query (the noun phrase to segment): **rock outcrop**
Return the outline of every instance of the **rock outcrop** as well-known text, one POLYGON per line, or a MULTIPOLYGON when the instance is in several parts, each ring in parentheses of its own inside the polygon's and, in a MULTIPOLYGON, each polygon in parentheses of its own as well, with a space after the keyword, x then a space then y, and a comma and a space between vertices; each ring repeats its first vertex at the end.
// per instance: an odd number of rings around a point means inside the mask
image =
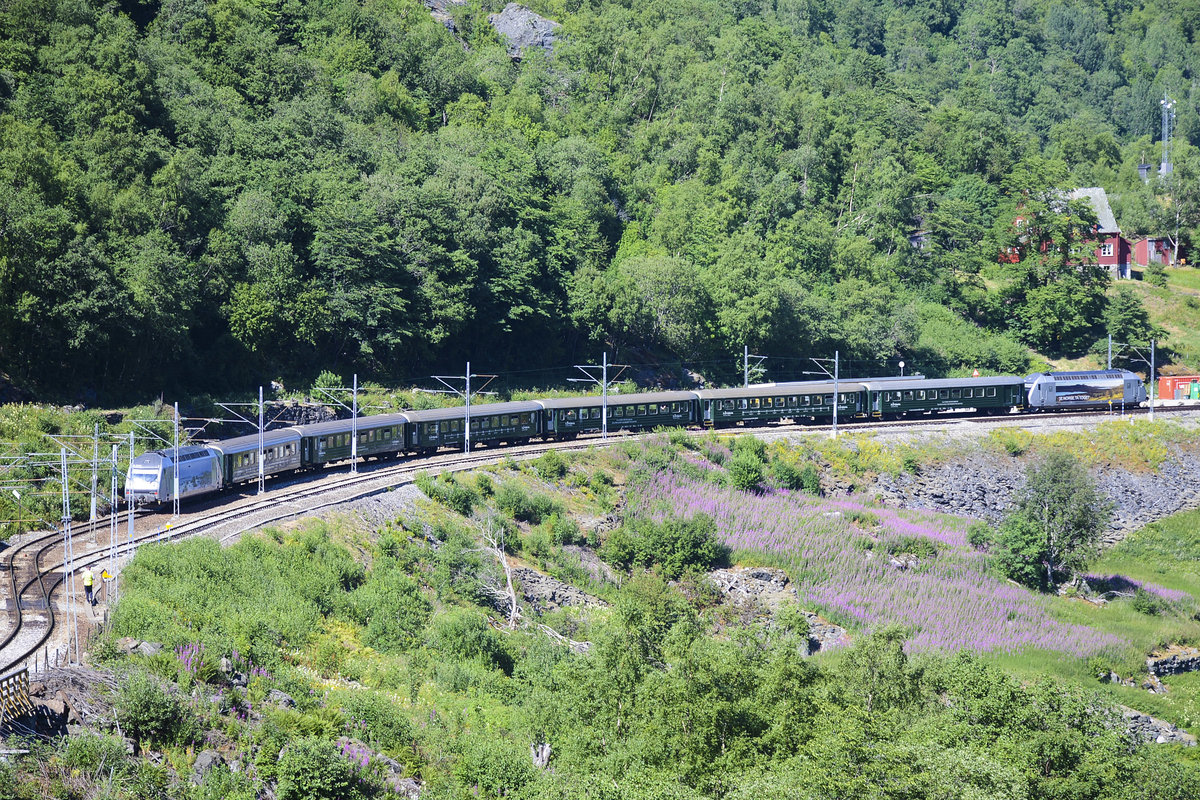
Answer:
POLYGON ((509 3, 500 13, 489 15, 488 21, 506 41, 508 54, 514 58, 520 58, 525 50, 531 48, 541 48, 548 54, 552 54, 559 23, 547 19, 516 3, 509 3))

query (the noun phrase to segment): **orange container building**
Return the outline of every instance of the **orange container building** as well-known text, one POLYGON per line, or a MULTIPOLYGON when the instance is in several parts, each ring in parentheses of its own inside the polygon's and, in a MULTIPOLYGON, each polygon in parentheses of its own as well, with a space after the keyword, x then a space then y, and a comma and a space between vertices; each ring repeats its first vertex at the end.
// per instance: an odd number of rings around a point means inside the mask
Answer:
POLYGON ((1182 376, 1166 376, 1158 378, 1158 397, 1162 399, 1200 399, 1200 375, 1184 375, 1182 376))

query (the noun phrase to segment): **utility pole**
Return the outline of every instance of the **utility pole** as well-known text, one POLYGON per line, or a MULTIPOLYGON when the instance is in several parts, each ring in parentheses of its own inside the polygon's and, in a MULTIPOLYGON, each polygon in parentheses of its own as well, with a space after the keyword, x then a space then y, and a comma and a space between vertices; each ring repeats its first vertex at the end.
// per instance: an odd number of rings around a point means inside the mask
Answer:
POLYGON ((350 389, 352 396, 352 404, 348 406, 338 398, 336 392, 343 392, 347 390, 343 387, 314 387, 313 391, 322 393, 325 397, 343 408, 351 412, 352 431, 351 436, 351 472, 357 475, 358 450, 357 421, 359 407, 357 401, 357 391, 358 387, 357 374, 355 373, 352 380, 352 385, 350 389))
POLYGON ((743 361, 744 371, 744 384, 743 388, 748 388, 749 384, 750 358, 757 359, 755 366, 756 367, 766 360, 766 356, 753 355, 748 353, 748 345, 744 345, 743 361))
POLYGON ((609 384, 616 381, 628 366, 621 364, 610 364, 607 360, 607 351, 604 351, 601 365, 573 365, 584 374, 587 378, 569 378, 568 382, 589 382, 599 384, 602 391, 602 440, 606 441, 608 432, 608 392, 609 384), (620 371, 615 375, 611 381, 608 377, 608 367, 619 367, 620 371), (600 377, 598 378, 589 371, 600 369, 600 377))
POLYGON ((431 377, 444 385, 446 389, 422 390, 428 392, 453 394, 464 398, 465 403, 464 422, 464 452, 469 453, 471 448, 470 429, 470 399, 473 394, 495 394, 482 390, 499 376, 494 374, 485 375, 475 374, 471 372, 469 360, 467 361, 465 374, 460 376, 443 376, 435 375, 431 377), (471 392, 471 377, 480 378, 488 378, 481 389, 471 392), (464 381, 464 390, 460 390, 448 381, 464 381))
POLYGON ((97 515, 97 504, 96 500, 98 485, 99 439, 99 425, 97 422, 94 427, 92 469, 91 474, 91 496, 89 518, 89 522, 94 522, 97 515))
POLYGON ((178 402, 175 402, 173 408, 174 412, 173 427, 173 517, 178 517, 180 513, 180 489, 179 436, 179 415, 178 402))
POLYGON ((816 375, 824 375, 833 379, 834 388, 832 418, 832 438, 837 438, 838 432, 838 407, 840 399, 839 385, 840 371, 840 352, 835 350, 835 356, 833 360, 833 370, 831 374, 825 365, 831 360, 826 358, 809 358, 818 366, 819 372, 807 372, 803 374, 816 375))
POLYGON ((1107 369, 1110 370, 1112 369, 1112 335, 1110 331, 1107 338, 1108 345, 1107 358, 1107 369))
MULTIPOLYGON (((134 522, 135 512, 134 502, 130 496, 127 483, 126 492, 127 514, 127 532, 129 543, 129 551, 128 555, 132 557, 134 548, 135 534, 134 522)), ((128 446, 129 446, 130 470, 132 473, 132 467, 135 456, 135 438, 134 433, 131 429, 129 436, 128 446)))
POLYGON ((67 616, 70 621, 68 629, 68 654, 73 640, 76 664, 80 661, 78 634, 78 624, 75 608, 76 604, 75 591, 73 545, 67 460, 67 450, 62 446, 60 453, 62 500, 62 522, 64 537, 64 574, 67 603, 67 616))
POLYGON ((265 444, 264 440, 265 434, 264 411, 263 388, 260 384, 259 390, 258 411, 258 451, 257 455, 258 467, 258 494, 261 495, 265 493, 265 469, 264 456, 265 444))
POLYGON ((1165 179, 1173 170, 1170 151, 1170 141, 1175 121, 1175 102, 1164 92, 1163 98, 1160 102, 1161 114, 1162 160, 1160 166, 1160 176, 1165 179))
POLYGON ((232 415, 235 419, 216 419, 206 418, 204 423, 241 423, 256 427, 258 438, 258 494, 265 494, 265 465, 263 457, 265 446, 265 427, 268 423, 265 419, 265 405, 262 386, 260 384, 257 403, 253 402, 242 403, 222 402, 214 403, 219 407, 232 415), (257 422, 237 411, 235 407, 257 407, 258 411, 257 422))
MULTIPOLYGON (((113 567, 112 574, 116 575, 117 550, 119 533, 118 490, 118 458, 119 444, 113 443, 111 455, 110 517, 109 566, 113 567)), ((115 599, 115 594, 110 598, 106 593, 106 600, 110 605, 115 599)), ((114 580, 112 586, 116 585, 114 580)))

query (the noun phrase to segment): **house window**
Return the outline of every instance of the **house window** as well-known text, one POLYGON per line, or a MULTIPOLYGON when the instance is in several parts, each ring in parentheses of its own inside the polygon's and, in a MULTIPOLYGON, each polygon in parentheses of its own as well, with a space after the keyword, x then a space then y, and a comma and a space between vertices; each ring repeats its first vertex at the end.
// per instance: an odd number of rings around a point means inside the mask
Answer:
POLYGON ((1113 248, 1113 244, 1111 242, 1102 244, 1100 248, 1100 255, 1105 257, 1109 257, 1113 256, 1114 252, 1113 248))

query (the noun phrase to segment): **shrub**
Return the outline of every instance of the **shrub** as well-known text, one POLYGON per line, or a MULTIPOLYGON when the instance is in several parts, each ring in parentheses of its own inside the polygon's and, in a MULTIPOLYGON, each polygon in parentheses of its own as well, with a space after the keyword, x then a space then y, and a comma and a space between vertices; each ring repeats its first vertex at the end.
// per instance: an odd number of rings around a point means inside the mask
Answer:
POLYGON ((90 773, 104 772, 108 773, 110 769, 122 770, 125 765, 125 744, 119 737, 95 734, 69 737, 63 759, 64 766, 70 769, 90 773))
POLYGON ((568 467, 562 455, 552 448, 533 461, 533 467, 536 473, 544 480, 553 482, 561 479, 566 475, 568 467))
POLYGON ((424 472, 420 472, 415 476, 414 481, 420 490, 429 497, 463 516, 469 516, 479 498, 475 491, 460 482, 453 474, 445 473, 433 478, 424 472))
POLYGON ((992 545, 993 539, 992 529, 986 523, 980 522, 976 522, 969 527, 966 538, 969 545, 978 550, 987 550, 992 545))
POLYGON ((367 741, 379 749, 394 751, 410 747, 413 741, 414 733, 412 723, 388 697, 373 691, 354 691, 339 697, 341 707, 351 723, 359 725, 365 733, 367 741))
POLYGON ((568 516, 554 512, 543 523, 551 541, 558 545, 565 545, 583 541, 578 525, 568 516))
POLYGON ((277 772, 278 778, 276 793, 277 800, 355 800, 364 797, 355 768, 344 757, 336 745, 331 742, 314 737, 305 737, 289 744, 280 754, 277 772))
POLYGON ((1151 616, 1156 616, 1161 614, 1165 609, 1165 605, 1161 599, 1152 593, 1144 589, 1139 587, 1135 592, 1134 596, 1131 601, 1132 608, 1139 613, 1151 616))
POLYGON ((127 735, 135 739, 153 745, 168 745, 177 743, 192 733, 193 719, 191 712, 178 695, 172 693, 159 681, 145 672, 136 671, 127 676, 120 688, 114 710, 118 721, 127 735))
POLYGON ((498 634, 489 627, 483 615, 463 610, 454 610, 435 619, 431 631, 431 644, 438 651, 453 658, 481 661, 489 666, 499 668, 510 674, 512 669, 512 660, 498 634))
POLYGON ((432 612, 432 606, 422 594, 418 583, 400 570, 378 566, 365 584, 357 589, 349 598, 352 620, 366 626, 363 636, 364 643, 378 650, 387 651, 405 650, 417 641, 432 612))
POLYGON ((728 563, 730 551, 717 537, 715 522, 706 515, 698 514, 688 519, 669 519, 659 523, 643 518, 636 519, 612 532, 599 552, 605 560, 627 569, 634 566, 652 568, 669 581, 678 578, 686 569, 694 567, 705 570, 728 563))
POLYGON ((548 496, 538 493, 528 493, 515 483, 505 483, 496 494, 496 506, 516 520, 537 524, 553 513, 563 513, 561 506, 548 496))
POLYGON ((820 483, 820 475, 815 465, 808 461, 801 467, 778 458, 771 466, 772 477, 778 487, 792 491, 801 491, 814 495, 819 495, 821 490, 820 483))
POLYGON ((892 539, 886 541, 886 550, 891 555, 908 553, 924 559, 935 558, 938 553, 936 545, 929 539, 917 536, 903 536, 892 539))
POLYGON ((751 435, 739 435, 732 442, 731 448, 735 456, 742 455, 748 456, 760 462, 766 461, 766 446, 763 441, 751 435))
POLYGON ((494 493, 494 485, 490 476, 486 473, 480 472, 475 475, 476 488, 482 497, 491 497, 494 493))
POLYGON ((742 491, 752 491, 758 489, 764 477, 762 461, 750 455, 739 453, 734 457, 728 468, 729 477, 734 487, 742 491))
POLYGON ((462 786, 476 787, 480 795, 486 797, 506 797, 518 794, 520 789, 537 778, 537 772, 524 748, 500 737, 482 735, 469 737, 454 766, 455 775, 462 786))

